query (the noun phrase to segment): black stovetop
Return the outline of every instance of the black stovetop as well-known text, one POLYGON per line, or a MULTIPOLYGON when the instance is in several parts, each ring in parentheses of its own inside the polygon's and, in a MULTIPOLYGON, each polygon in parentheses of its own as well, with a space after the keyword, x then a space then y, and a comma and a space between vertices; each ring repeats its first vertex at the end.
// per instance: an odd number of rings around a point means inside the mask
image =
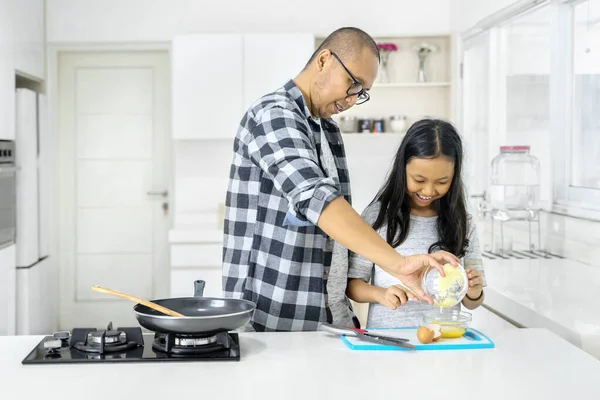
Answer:
POLYGON ((21 364, 53 364, 76 363, 131 362, 190 361, 240 361, 239 337, 237 333, 222 332, 209 337, 185 336, 177 336, 173 334, 151 333, 142 333, 141 328, 118 328, 114 331, 110 324, 107 330, 98 330, 94 328, 77 328, 70 332, 60 332, 46 337, 27 355, 21 364))

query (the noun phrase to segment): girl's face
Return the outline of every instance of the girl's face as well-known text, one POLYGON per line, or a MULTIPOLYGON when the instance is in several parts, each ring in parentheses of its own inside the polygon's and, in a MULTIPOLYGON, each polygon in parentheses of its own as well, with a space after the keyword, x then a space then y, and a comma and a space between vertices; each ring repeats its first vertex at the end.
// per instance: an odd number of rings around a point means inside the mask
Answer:
POLYGON ((454 164, 451 160, 444 156, 440 156, 435 158, 412 158, 406 165, 406 179, 407 185, 406 190, 410 200, 411 209, 420 210, 429 210, 433 201, 442 197, 447 193, 451 185, 454 173, 454 164))

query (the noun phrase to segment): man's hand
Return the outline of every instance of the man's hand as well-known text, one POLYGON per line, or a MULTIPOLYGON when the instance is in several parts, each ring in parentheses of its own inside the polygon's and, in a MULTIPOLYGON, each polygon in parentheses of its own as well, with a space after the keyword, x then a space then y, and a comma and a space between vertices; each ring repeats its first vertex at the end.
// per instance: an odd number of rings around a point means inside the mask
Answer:
POLYGON ((404 264, 395 268, 392 274, 400 280, 405 288, 418 298, 433 305, 433 300, 430 296, 426 295, 422 287, 422 279, 426 269, 430 266, 437 269, 442 276, 446 276, 441 265, 447 263, 457 266, 459 263, 459 259, 450 253, 443 251, 439 251, 428 255, 415 255, 404 257, 404 264))

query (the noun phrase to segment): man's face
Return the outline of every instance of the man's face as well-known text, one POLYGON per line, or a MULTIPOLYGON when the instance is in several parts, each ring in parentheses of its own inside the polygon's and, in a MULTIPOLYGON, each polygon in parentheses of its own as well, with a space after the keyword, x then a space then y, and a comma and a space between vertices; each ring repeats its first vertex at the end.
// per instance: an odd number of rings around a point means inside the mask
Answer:
POLYGON ((320 118, 328 118, 353 106, 357 100, 357 95, 348 96, 347 92, 354 82, 351 75, 361 84, 363 89, 368 90, 372 87, 377 75, 378 67, 377 57, 371 52, 365 48, 355 60, 339 60, 328 50, 324 50, 317 56, 317 72, 314 86, 312 87, 310 111, 320 118))

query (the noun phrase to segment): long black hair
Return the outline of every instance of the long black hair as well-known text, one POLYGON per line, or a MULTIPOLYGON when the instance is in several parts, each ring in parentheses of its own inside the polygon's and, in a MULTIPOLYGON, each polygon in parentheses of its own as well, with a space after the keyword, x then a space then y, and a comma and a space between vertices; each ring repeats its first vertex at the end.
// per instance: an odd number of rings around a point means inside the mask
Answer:
POLYGON ((381 206, 378 216, 372 227, 376 230, 387 224, 387 241, 392 247, 396 247, 405 241, 409 231, 410 217, 410 206, 406 178, 406 165, 412 158, 424 158, 429 159, 444 155, 454 163, 454 175, 449 189, 446 195, 434 201, 432 205, 438 213, 437 228, 439 240, 430 246, 429 251, 445 250, 459 257, 463 257, 468 244, 468 226, 466 204, 463 185, 461 177, 463 158, 463 152, 462 141, 456 129, 448 122, 437 119, 423 119, 414 123, 407 132, 396 154, 393 166, 386 178, 386 182, 374 199, 372 203, 379 201, 381 206))

